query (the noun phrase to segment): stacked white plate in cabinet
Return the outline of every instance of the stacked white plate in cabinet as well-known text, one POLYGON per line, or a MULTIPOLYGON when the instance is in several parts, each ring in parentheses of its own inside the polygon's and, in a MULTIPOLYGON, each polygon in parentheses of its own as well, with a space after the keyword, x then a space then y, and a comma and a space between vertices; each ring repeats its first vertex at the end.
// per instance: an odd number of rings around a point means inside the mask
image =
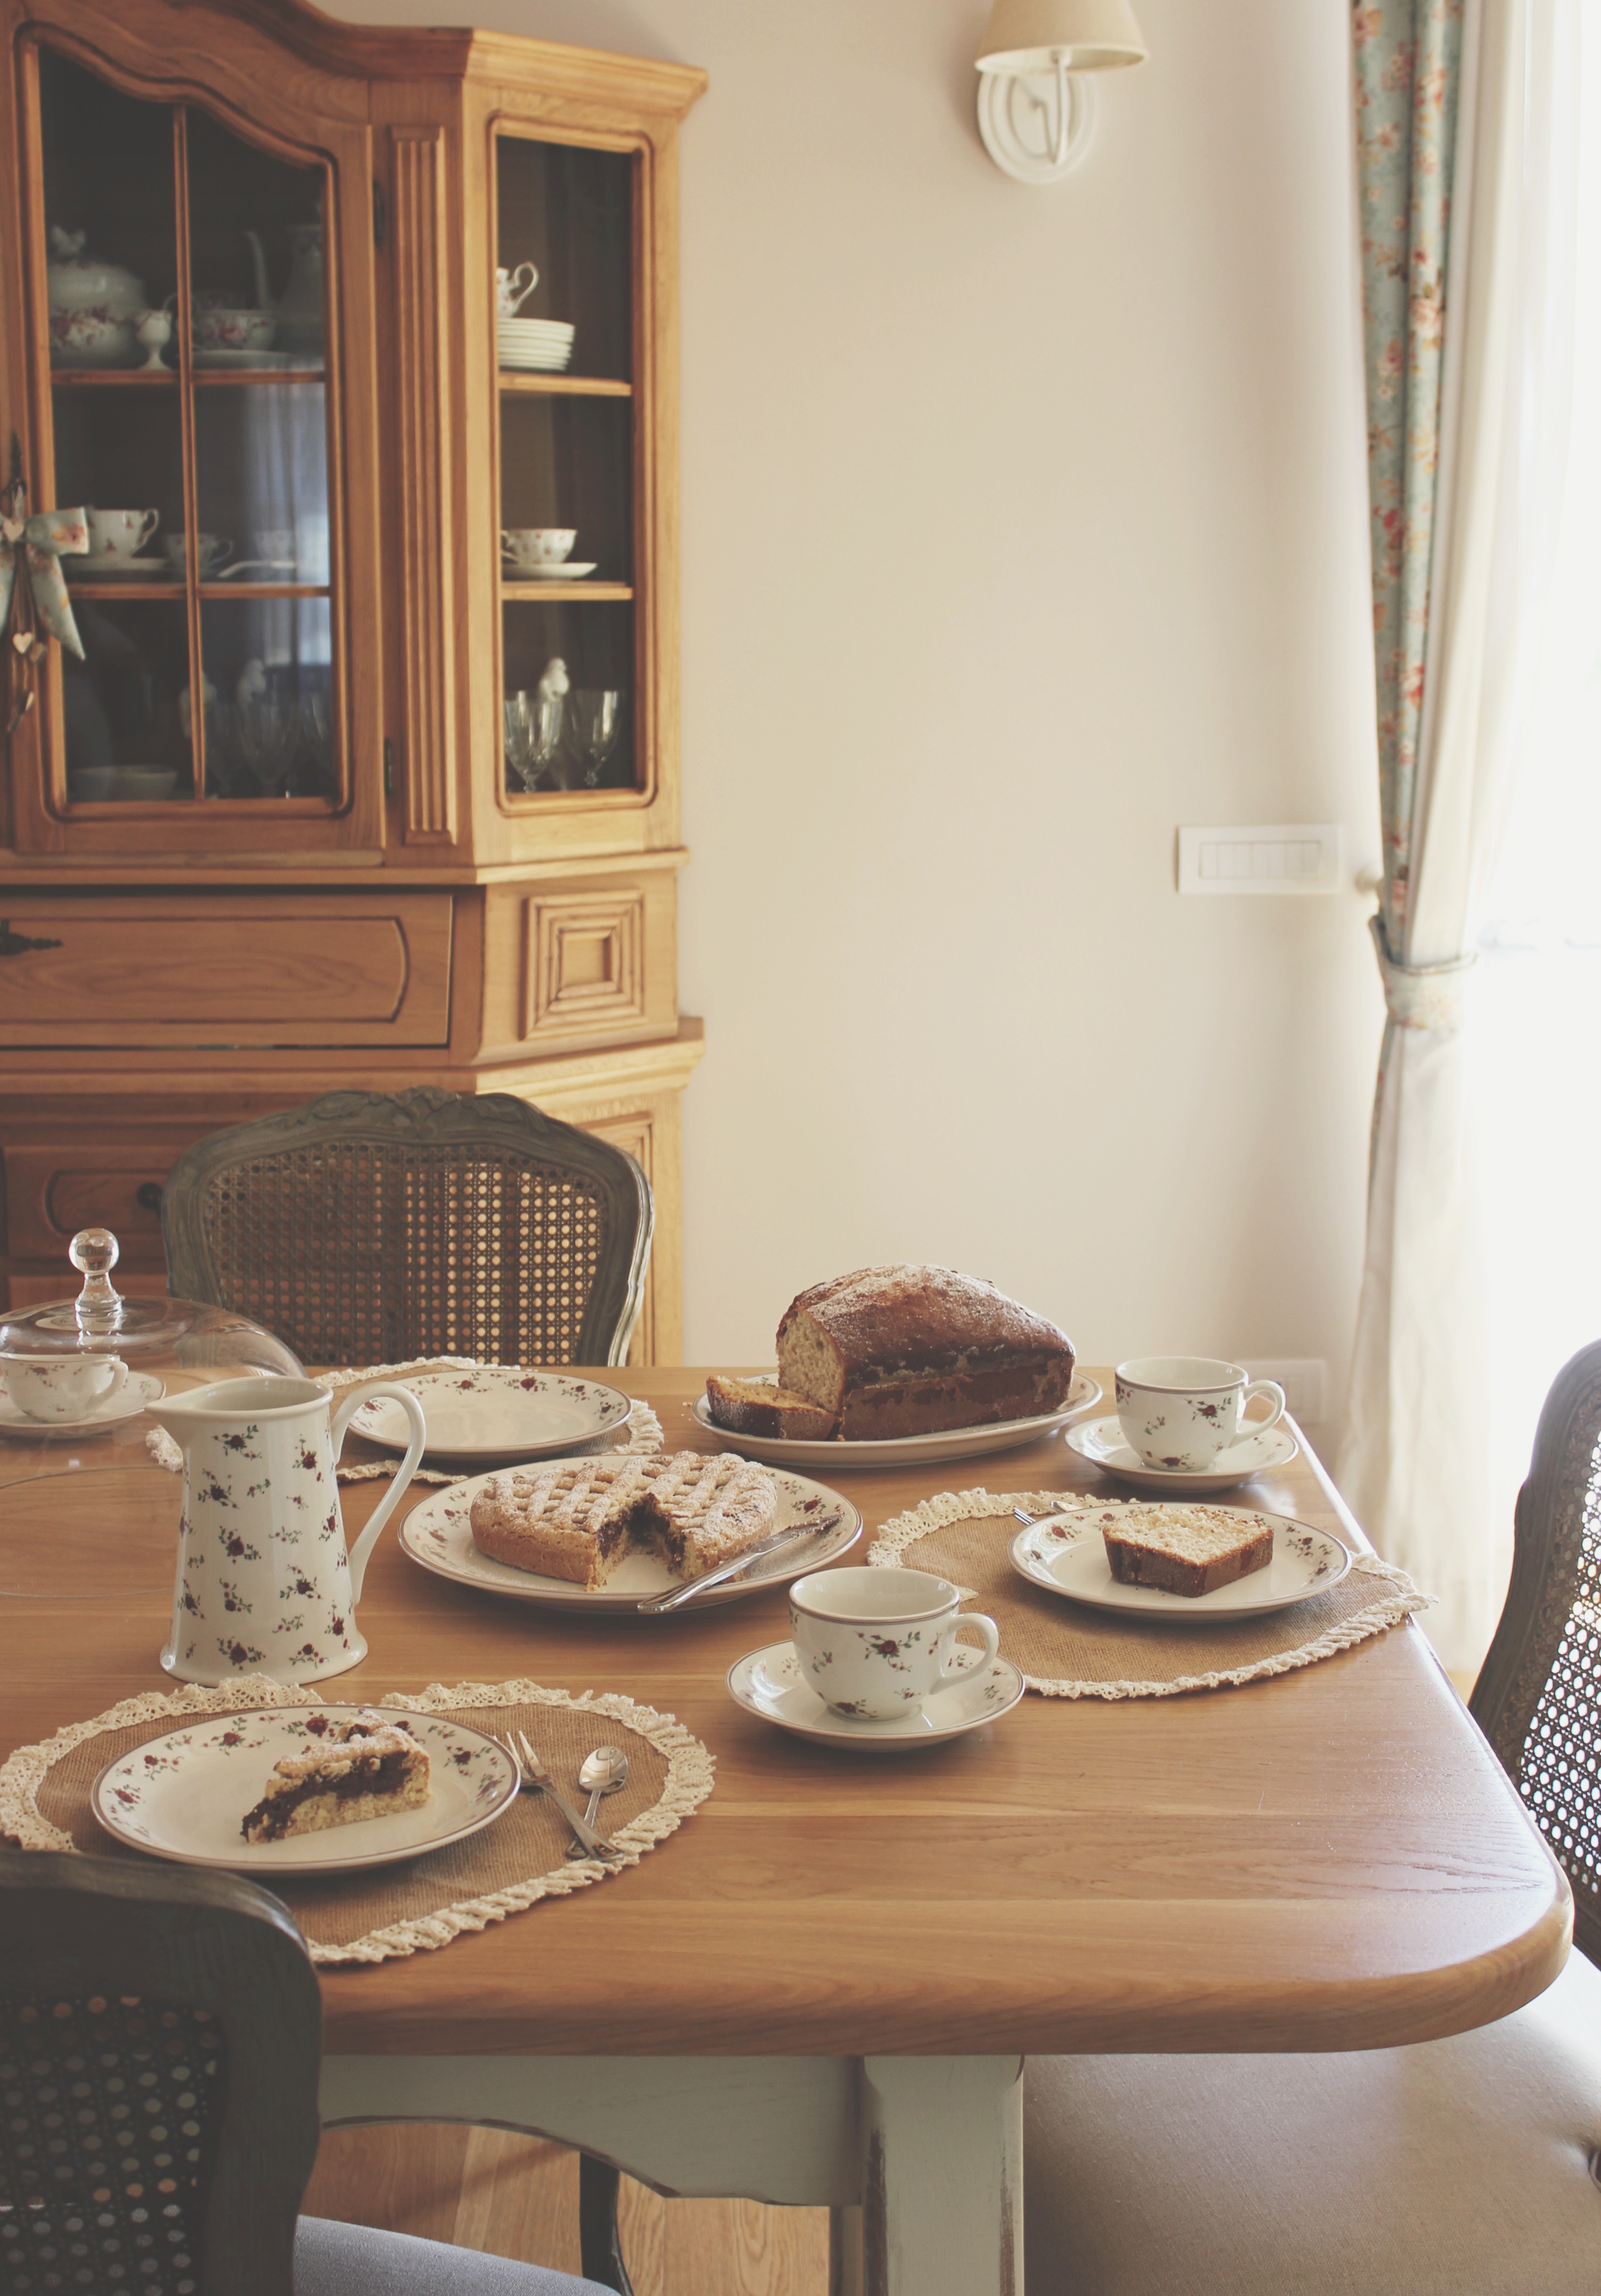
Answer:
POLYGON ((497 319, 498 362, 502 368, 551 372, 564 371, 570 363, 576 329, 571 323, 502 316, 497 319))

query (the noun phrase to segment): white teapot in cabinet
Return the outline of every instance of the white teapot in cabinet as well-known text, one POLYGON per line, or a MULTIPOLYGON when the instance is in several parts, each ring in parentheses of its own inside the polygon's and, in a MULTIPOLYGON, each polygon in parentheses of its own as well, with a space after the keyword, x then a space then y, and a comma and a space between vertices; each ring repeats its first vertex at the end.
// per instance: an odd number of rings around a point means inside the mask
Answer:
POLYGON ((304 1377, 263 1376, 228 1380, 153 1404, 150 1414, 183 1447, 184 1488, 171 1632, 159 1658, 165 1669, 184 1679, 216 1685, 241 1674, 261 1673, 280 1683, 303 1683, 342 1673, 359 1663, 368 1649, 355 1620, 367 1560, 422 1456, 426 1424, 417 1397, 405 1387, 383 1383, 355 1391, 331 1417, 330 1393, 304 1377), (400 1403, 412 1430, 405 1458, 355 1546, 347 1551, 335 1473, 336 1455, 350 1419, 363 1403, 381 1396, 400 1403))

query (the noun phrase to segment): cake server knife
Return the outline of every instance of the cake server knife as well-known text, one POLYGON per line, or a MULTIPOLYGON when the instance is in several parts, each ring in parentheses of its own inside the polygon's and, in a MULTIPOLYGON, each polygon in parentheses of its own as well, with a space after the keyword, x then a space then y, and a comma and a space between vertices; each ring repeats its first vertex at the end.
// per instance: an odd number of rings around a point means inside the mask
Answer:
POLYGON ((797 1547, 837 1527, 844 1516, 838 1512, 818 1521, 788 1525, 753 1546, 731 1562, 702 1574, 666 1592, 640 1602, 637 1607, 641 1613, 658 1616, 686 1606, 701 1594, 742 1574, 752 1563, 791 1546, 797 1547))

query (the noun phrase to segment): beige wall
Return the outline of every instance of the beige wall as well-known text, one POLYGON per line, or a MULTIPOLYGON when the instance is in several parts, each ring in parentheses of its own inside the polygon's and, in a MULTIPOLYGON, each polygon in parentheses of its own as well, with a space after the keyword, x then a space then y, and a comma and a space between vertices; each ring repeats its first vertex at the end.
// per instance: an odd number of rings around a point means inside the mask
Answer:
POLYGON ((339 12, 368 21, 458 20, 700 62, 713 81, 683 135, 685 756, 692 865, 684 881, 682 1004, 706 1016, 709 1052, 686 1105, 688 1349, 691 1361, 764 1357, 780 1309, 801 1284, 870 1259, 939 1259, 988 1275, 1065 1322, 1088 1358, 1170 1349, 1326 1358, 1340 1386, 1354 1309, 1378 995, 1359 898, 1180 900, 1172 888, 1177 824, 1342 819, 1355 865, 1377 851, 1352 238, 1345 0, 1139 0, 1154 60, 1104 86, 1095 148, 1067 184, 1027 191, 993 170, 976 137, 969 62, 983 0, 340 0, 339 12))

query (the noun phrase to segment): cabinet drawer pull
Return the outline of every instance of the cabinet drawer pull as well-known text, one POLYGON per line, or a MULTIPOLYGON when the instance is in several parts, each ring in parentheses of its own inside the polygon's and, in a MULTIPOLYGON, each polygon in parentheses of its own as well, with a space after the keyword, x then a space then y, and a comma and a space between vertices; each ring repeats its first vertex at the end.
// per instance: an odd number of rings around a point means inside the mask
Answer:
POLYGON ((153 1180, 147 1180, 140 1185, 135 1193, 135 1201, 141 1209, 152 1213, 159 1213, 163 1198, 162 1185, 153 1180))
POLYGON ((0 919, 0 957, 16 956, 29 952, 60 947, 62 944, 59 939, 31 938, 15 932, 12 930, 9 919, 0 919))

